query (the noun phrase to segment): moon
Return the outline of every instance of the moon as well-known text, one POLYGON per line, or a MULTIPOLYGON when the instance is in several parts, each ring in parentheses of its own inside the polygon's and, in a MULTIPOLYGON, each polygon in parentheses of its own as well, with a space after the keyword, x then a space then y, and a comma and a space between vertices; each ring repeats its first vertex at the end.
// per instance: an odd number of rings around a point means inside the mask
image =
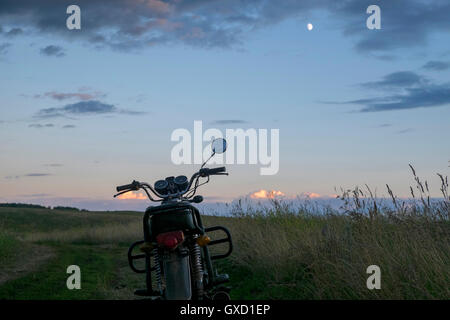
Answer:
POLYGON ((310 32, 313 28, 313 25, 310 23, 307 24, 307 28, 310 32))

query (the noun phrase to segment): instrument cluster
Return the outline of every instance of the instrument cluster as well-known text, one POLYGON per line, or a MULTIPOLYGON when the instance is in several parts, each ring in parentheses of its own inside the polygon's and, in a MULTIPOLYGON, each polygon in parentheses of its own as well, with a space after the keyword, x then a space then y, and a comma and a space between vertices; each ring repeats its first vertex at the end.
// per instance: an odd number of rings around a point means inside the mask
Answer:
POLYGON ((173 176, 165 178, 164 180, 160 180, 156 181, 154 185, 154 189, 161 195, 166 196, 170 194, 175 194, 179 192, 185 192, 189 185, 188 177, 181 175, 180 176, 174 177, 173 176))

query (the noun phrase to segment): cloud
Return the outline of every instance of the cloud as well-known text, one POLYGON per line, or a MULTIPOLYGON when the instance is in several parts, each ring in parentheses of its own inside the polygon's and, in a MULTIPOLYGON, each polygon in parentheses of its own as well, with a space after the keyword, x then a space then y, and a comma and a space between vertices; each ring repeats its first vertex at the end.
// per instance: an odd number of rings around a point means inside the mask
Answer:
POLYGON ((128 193, 121 194, 121 195, 117 197, 117 199, 126 200, 148 200, 147 196, 145 195, 141 192, 126 192, 128 193))
POLYGON ((13 28, 11 29, 7 32, 5 34, 6 37, 13 37, 23 34, 23 30, 20 28, 13 28))
POLYGON ((251 193, 250 196, 251 199, 273 199, 283 197, 286 195, 283 192, 275 190, 269 190, 261 189, 261 190, 251 193))
POLYGON ((374 112, 396 110, 402 110, 420 108, 428 108, 442 106, 450 104, 450 83, 440 85, 430 84, 415 88, 405 88, 406 93, 387 96, 379 98, 363 99, 347 102, 353 104, 365 105, 359 112, 374 112))
POLYGON ((65 56, 65 54, 62 47, 53 45, 49 45, 49 46, 40 49, 40 53, 43 55, 50 56, 61 57, 65 56))
POLYGON ((128 110, 121 110, 117 111, 121 114, 130 115, 143 115, 148 113, 146 112, 140 111, 128 110))
POLYGON ((54 125, 49 123, 50 124, 44 124, 46 125, 40 124, 31 124, 27 127, 34 128, 45 128, 54 127, 54 125))
POLYGON ((375 112, 395 110, 400 110, 437 107, 441 106, 450 105, 450 83, 438 84, 432 82, 424 77, 413 72, 405 71, 388 74, 381 81, 368 82, 360 84, 363 87, 373 89, 395 91, 392 94, 379 97, 360 99, 343 102, 322 102, 333 104, 354 104, 364 106, 358 112, 375 112))
POLYGON ((439 61, 429 61, 421 68, 432 71, 442 71, 446 70, 450 68, 450 64, 449 62, 439 61))
POLYGON ((80 87, 77 92, 66 92, 50 91, 40 94, 29 95, 27 94, 20 94, 20 96, 37 99, 46 98, 50 98, 59 101, 74 99, 84 101, 97 99, 106 97, 106 94, 100 91, 95 91, 88 87, 80 87))
POLYGON ((3 55, 7 53, 8 52, 8 48, 11 47, 11 43, 3 43, 1 44, 0 45, 0 55, 3 55))
POLYGON ((248 122, 244 120, 216 120, 211 123, 213 124, 223 125, 232 124, 244 124, 248 122))
POLYGON ((26 177, 38 177, 51 176, 51 174, 47 173, 30 173, 28 174, 23 175, 26 177))
POLYGON ((410 71, 399 71, 401 72, 396 72, 388 74, 389 75, 384 76, 382 80, 373 82, 367 82, 360 85, 364 87, 372 89, 391 89, 414 86, 426 83, 428 81, 424 77, 410 71))
MULTIPOLYGON (((43 94, 45 96, 60 101, 74 98, 85 101, 88 100, 93 100, 93 99, 107 96, 103 93, 98 91, 90 93, 86 92, 82 92, 68 93, 59 92, 51 91, 52 92, 47 92, 43 94)), ((35 97, 42 97, 39 95, 35 97)))
POLYGON ((432 34, 442 32, 450 28, 450 19, 448 19, 448 13, 450 10, 450 3, 447 1, 435 0, 430 1, 412 0, 398 0, 394 1, 388 0, 380 0, 375 3, 371 0, 351 0, 339 3, 342 4, 337 6, 338 16, 346 19, 344 30, 346 35, 358 38, 355 47, 360 52, 371 54, 375 52, 388 51, 403 48, 419 48, 427 44, 432 34), (377 4, 381 9, 381 30, 369 30, 363 27, 368 16, 363 14, 368 6, 372 4, 377 4))
POLYGON ((94 100, 89 100, 67 105, 63 107, 57 108, 50 108, 42 109, 38 112, 37 117, 44 118, 60 117, 67 115, 84 115, 101 114, 105 114, 117 112, 117 109, 114 105, 102 103, 102 102, 94 100))
POLYGON ((65 105, 65 106, 57 108, 50 108, 42 109, 34 116, 37 118, 52 118, 57 117, 76 116, 89 115, 108 114, 121 113, 119 114, 138 115, 145 114, 145 112, 119 109, 112 104, 108 104, 95 100, 90 100, 86 101, 82 101, 77 103, 65 105))
POLYGON ((49 167, 62 167, 63 165, 64 164, 55 163, 52 163, 48 164, 44 164, 44 166, 49 167))
POLYGON ((299 195, 300 198, 317 199, 315 198, 331 197, 329 196, 323 196, 320 194, 312 192, 304 192, 299 195))
POLYGON ((412 128, 408 128, 406 129, 400 130, 395 133, 399 134, 403 134, 415 131, 416 130, 412 128))
POLYGON ((3 178, 9 180, 14 179, 18 179, 21 177, 17 175, 15 176, 6 176, 3 178))
POLYGON ((61 128, 65 129, 69 129, 74 128, 77 126, 73 125, 65 125, 61 128))
POLYGON ((393 124, 385 123, 384 124, 380 124, 378 127, 380 128, 391 127, 392 125, 393 124))
POLYGON ((154 45, 180 43, 191 46, 209 48, 231 48, 241 45, 249 33, 294 18, 305 18, 310 16, 312 11, 322 11, 329 14, 329 19, 334 19, 333 23, 339 27, 344 35, 355 39, 355 48, 359 51, 369 54, 401 48, 420 47, 426 44, 432 34, 450 29, 450 22, 448 18, 450 7, 449 1, 435 0, 424 1, 418 0, 380 0, 375 2, 381 7, 382 23, 381 30, 369 30, 365 27, 367 6, 374 4, 372 0, 349 0, 345 1, 325 0, 281 1, 255 0, 244 1, 240 0, 215 1, 199 0, 182 1, 178 0, 116 0, 112 2, 99 0, 80 0, 76 3, 82 8, 82 32, 69 31, 65 27, 65 18, 66 2, 57 0, 40 0, 38 7, 35 0, 2 0, 0 7, 0 19, 7 25, 12 25, 16 28, 29 27, 38 32, 81 40, 96 47, 105 47, 124 51, 135 50, 154 45))
POLYGON ((38 193, 34 194, 23 194, 18 196, 20 197, 31 198, 35 198, 48 197, 52 196, 51 194, 41 193, 38 193))

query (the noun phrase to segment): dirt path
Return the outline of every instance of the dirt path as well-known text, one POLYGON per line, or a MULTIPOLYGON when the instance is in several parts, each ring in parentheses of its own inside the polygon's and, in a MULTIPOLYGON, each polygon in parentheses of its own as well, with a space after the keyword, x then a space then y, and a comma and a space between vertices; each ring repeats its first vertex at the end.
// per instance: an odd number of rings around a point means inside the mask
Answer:
POLYGON ((0 269, 0 285, 8 281, 16 279, 24 276, 39 269, 40 266, 50 259, 55 256, 55 252, 52 248, 43 245, 29 244, 27 248, 18 253, 12 263, 5 266, 0 269))

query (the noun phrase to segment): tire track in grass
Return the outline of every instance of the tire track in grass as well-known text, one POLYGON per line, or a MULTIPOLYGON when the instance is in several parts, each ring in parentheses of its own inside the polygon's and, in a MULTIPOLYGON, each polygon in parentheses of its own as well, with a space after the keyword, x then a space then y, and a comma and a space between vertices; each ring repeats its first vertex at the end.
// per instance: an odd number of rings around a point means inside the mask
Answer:
POLYGON ((0 286, 0 299, 39 300, 64 300, 109 299, 105 294, 110 287, 115 275, 114 264, 115 261, 114 250, 103 249, 92 245, 84 245, 52 244, 55 254, 44 266, 19 278, 8 281, 0 286), (69 290, 66 285, 66 281, 69 276, 66 272, 68 265, 79 265, 81 272, 81 290, 69 290))
POLYGON ((49 260, 54 257, 55 253, 53 249, 44 245, 39 245, 20 242, 15 243, 16 248, 14 254, 6 264, 1 266, 0 273, 0 286, 9 281, 17 279, 25 276, 28 274, 36 271, 49 260))

